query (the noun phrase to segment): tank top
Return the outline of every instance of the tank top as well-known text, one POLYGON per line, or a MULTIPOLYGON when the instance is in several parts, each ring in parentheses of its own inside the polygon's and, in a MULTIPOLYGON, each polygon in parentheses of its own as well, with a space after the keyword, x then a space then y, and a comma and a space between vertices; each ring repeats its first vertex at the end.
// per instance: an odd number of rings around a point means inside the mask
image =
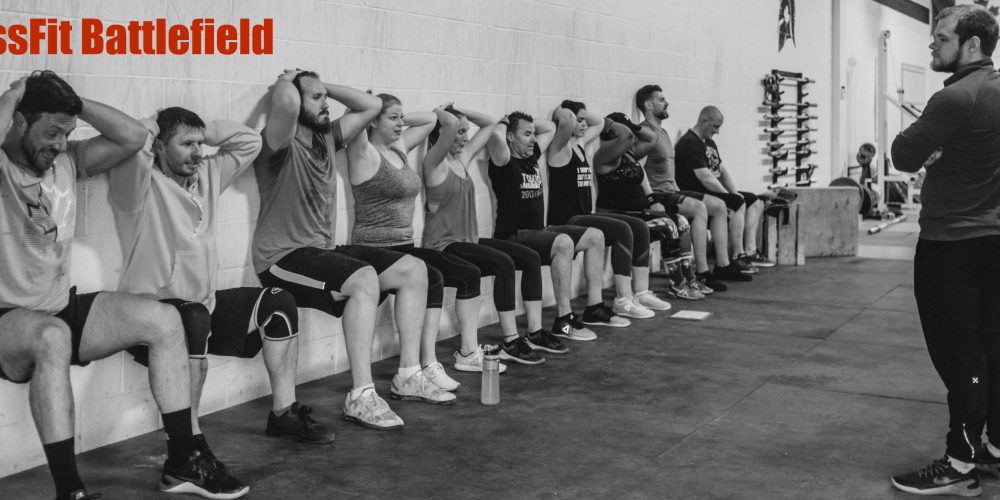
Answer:
POLYGON ((536 143, 532 155, 526 158, 510 157, 508 164, 499 166, 490 161, 488 171, 497 204, 494 237, 500 239, 505 239, 517 233, 518 230, 539 230, 544 228, 544 203, 541 178, 537 168, 537 162, 541 155, 540 147, 536 143))
POLYGON ((549 186, 549 204, 547 220, 548 225, 563 225, 573 216, 591 213, 593 204, 592 190, 592 171, 582 146, 578 145, 571 153, 570 161, 564 166, 559 168, 548 166, 549 186), (580 156, 576 154, 578 148, 580 156))
POLYGON ((644 175, 643 169, 629 152, 621 157, 619 166, 615 170, 603 175, 597 173, 598 192, 597 207, 610 210, 631 211, 646 209, 646 198, 641 185, 644 175))
POLYGON ((475 189, 473 181, 468 176, 462 178, 452 170, 451 164, 459 161, 446 158, 440 168, 447 168, 448 172, 444 181, 436 186, 426 188, 425 221, 423 236, 423 247, 441 251, 451 243, 458 242, 478 243, 478 229, 476 209, 475 189))
POLYGON ((414 200, 420 191, 421 183, 420 177, 408 164, 406 155, 397 149, 391 148, 403 161, 403 168, 395 168, 380 151, 381 162, 375 175, 361 184, 352 186, 355 203, 355 217, 352 244, 386 247, 413 243, 413 231, 412 222, 415 209, 414 200))

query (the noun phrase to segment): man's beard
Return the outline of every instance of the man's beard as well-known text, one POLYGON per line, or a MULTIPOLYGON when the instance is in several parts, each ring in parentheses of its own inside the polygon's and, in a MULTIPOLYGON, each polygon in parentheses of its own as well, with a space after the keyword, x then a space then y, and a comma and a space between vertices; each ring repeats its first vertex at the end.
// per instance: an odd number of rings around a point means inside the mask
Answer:
POLYGON ((316 133, 323 134, 330 132, 332 129, 332 121, 320 121, 318 115, 311 115, 306 112, 300 112, 297 119, 299 124, 308 128, 316 133))
POLYGON ((668 118, 669 118, 669 114, 667 110, 665 109, 656 115, 657 119, 664 120, 668 118))
POLYGON ((959 59, 957 55, 949 61, 947 61, 940 59, 936 62, 932 60, 931 67, 933 71, 947 73, 952 73, 956 72, 959 68, 959 59))

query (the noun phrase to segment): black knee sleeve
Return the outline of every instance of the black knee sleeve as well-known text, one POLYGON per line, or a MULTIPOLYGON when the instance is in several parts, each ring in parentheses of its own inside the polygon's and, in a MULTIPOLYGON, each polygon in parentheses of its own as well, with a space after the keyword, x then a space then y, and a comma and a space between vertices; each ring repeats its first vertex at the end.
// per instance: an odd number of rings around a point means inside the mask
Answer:
POLYGON ((269 340, 283 340, 297 335, 298 329, 298 317, 296 301, 290 292, 276 287, 271 287, 264 290, 261 294, 255 307, 254 320, 264 339, 269 340))
POLYGON ((187 301, 180 299, 166 299, 160 301, 174 306, 179 311, 185 334, 190 358, 204 359, 207 355, 208 341, 211 332, 211 316, 206 306, 198 302, 187 301))

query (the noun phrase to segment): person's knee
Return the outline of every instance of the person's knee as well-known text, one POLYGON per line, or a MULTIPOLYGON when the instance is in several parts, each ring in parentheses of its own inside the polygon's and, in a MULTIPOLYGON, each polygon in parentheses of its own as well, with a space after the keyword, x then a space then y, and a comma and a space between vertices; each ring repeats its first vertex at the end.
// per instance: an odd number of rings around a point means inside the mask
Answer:
POLYGON ((693 214, 692 218, 696 220, 707 220, 709 214, 708 209, 704 203, 698 202, 694 207, 693 214))
POLYGON ((355 271, 341 286, 340 294, 352 298, 357 298, 363 300, 377 301, 379 296, 379 283, 378 276, 375 270, 372 266, 364 266, 355 271))
POLYGON ((404 255, 401 259, 394 264, 391 268, 397 274, 396 278, 400 280, 403 284, 415 287, 421 287, 425 288, 429 285, 430 281, 428 269, 425 263, 420 259, 410 255, 404 255))
POLYGON ((282 340, 294 336, 298 331, 298 311, 296 301, 290 292, 279 288, 268 288, 261 295, 255 320, 260 329, 263 336, 271 340, 282 340))
POLYGON ((580 240, 580 247, 584 249, 604 248, 605 242, 603 234, 600 230, 593 228, 587 228, 584 232, 580 240))
POLYGON ((569 258, 571 259, 574 253, 574 244, 572 238, 565 234, 560 234, 553 240, 552 251, 551 249, 553 259, 560 258, 569 258))
POLYGON ((71 334, 68 325, 64 322, 55 318, 47 318, 32 326, 30 335, 32 339, 29 354, 36 365, 43 363, 64 364, 68 366, 72 355, 71 334))
POLYGON ((726 216, 728 211, 728 208, 723 201, 715 198, 709 199, 707 196, 703 203, 707 210, 708 215, 713 217, 726 216))

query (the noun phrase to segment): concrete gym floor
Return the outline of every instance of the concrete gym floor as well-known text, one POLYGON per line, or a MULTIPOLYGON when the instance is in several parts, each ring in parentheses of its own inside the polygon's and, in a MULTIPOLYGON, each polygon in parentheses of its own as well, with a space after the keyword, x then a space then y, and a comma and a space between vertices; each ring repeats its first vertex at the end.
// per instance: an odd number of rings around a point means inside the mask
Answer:
MULTIPOLYGON (((368 431, 339 420, 349 376, 341 374, 300 386, 299 398, 317 409, 316 417, 333 426, 338 438, 331 446, 318 447, 265 437, 262 432, 270 402, 265 397, 203 418, 203 425, 218 456, 253 486, 249 498, 669 498, 905 498, 891 487, 889 476, 922 466, 943 455, 947 416, 944 390, 928 359, 915 311, 910 262, 853 258, 814 258, 806 266, 765 269, 750 283, 731 284, 729 291, 700 302, 675 302, 673 307, 713 311, 713 317, 699 323, 663 319, 637 320, 627 329, 598 328, 598 342, 573 342, 568 356, 547 355, 548 363, 534 367, 513 366, 501 378, 502 403, 490 408, 479 403, 479 375, 459 373, 458 403, 450 408, 389 400, 407 424, 404 430, 391 432, 368 431)), ((113 499, 176 498, 155 490, 165 452, 162 433, 155 432, 80 455, 80 469, 89 487, 113 499)), ((52 498, 48 470, 43 466, 0 480, 0 498, 52 498)), ((374 370, 379 392, 386 397, 396 358, 377 363, 374 370)), ((439 343, 439 359, 448 361, 458 339, 439 343)), ((1000 480, 984 479, 985 496, 1000 496, 1000 480)), ((500 331, 494 325, 481 333, 495 339, 500 331)))

